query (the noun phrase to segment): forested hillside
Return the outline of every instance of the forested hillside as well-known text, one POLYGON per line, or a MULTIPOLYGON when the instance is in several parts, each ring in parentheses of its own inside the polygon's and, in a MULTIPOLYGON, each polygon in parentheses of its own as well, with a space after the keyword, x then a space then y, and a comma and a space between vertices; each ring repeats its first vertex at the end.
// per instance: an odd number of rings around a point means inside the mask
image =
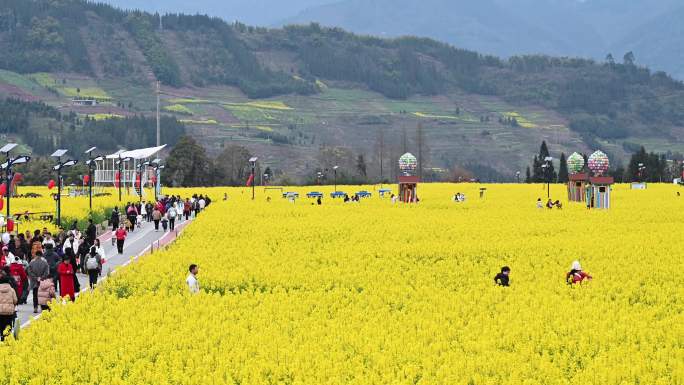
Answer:
POLYGON ((325 28, 315 24, 274 29, 259 28, 203 16, 172 14, 161 17, 149 13, 122 11, 106 5, 76 0, 0 0, 0 69, 10 71, 1 76, 7 83, 0 94, 30 101, 42 100, 59 109, 63 117, 75 111, 76 127, 87 127, 87 110, 67 106, 68 97, 92 97, 101 100, 104 117, 129 117, 152 112, 155 80, 164 85, 164 112, 179 119, 193 132, 202 132, 210 147, 242 139, 249 146, 271 145, 267 149, 286 169, 287 160, 303 156, 296 169, 313 169, 311 149, 353 142, 367 154, 376 152, 378 130, 386 130, 395 148, 407 149, 416 144, 405 139, 407 127, 424 126, 433 145, 431 167, 450 168, 454 162, 469 163, 472 169, 508 167, 507 174, 525 158, 510 151, 528 151, 545 138, 564 151, 574 147, 603 148, 621 158, 643 143, 655 143, 664 149, 676 150, 684 125, 684 86, 666 74, 639 67, 631 54, 598 63, 591 60, 540 56, 517 56, 503 60, 428 39, 412 37, 385 39, 355 35, 337 28, 325 28), (491 148, 492 140, 502 147, 490 164, 475 164, 472 148, 491 148), (253 102, 268 97, 269 103, 253 102))

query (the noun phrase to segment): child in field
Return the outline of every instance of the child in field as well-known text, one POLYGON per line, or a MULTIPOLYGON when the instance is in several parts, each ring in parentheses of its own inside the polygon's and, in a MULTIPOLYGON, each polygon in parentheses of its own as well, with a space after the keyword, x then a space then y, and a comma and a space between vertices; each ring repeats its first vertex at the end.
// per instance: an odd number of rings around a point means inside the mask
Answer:
POLYGON ((566 280, 569 285, 580 284, 586 280, 590 280, 594 277, 583 271, 579 262, 580 261, 575 261, 572 263, 571 270, 566 275, 566 280))
POLYGON ((505 266, 501 268, 501 272, 497 274, 494 278, 494 281, 496 285, 500 286, 504 286, 508 287, 509 285, 509 280, 510 268, 507 266, 505 266))
POLYGON ((543 208, 543 204, 541 198, 538 198, 536 205, 536 206, 538 209, 542 209, 543 208))

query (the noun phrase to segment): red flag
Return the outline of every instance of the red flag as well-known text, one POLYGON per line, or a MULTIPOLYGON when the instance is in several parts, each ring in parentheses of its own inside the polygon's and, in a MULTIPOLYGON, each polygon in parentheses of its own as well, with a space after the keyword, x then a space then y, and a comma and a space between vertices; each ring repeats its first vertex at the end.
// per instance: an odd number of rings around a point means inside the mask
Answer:
POLYGON ((2 210, 4 206, 4 199, 0 197, 0 210, 2 210))
POLYGON ((135 182, 136 186, 138 189, 142 188, 141 185, 141 175, 139 174, 136 175, 136 180, 135 182))
POLYGON ((120 187, 121 181, 121 176, 120 172, 117 171, 115 174, 115 187, 118 188, 120 187))
POLYGON ((7 190, 6 185, 6 183, 2 183, 0 186, 0 196, 4 196, 7 190))
POLYGON ((157 177, 153 175, 151 178, 151 182, 153 186, 156 186, 157 182, 157 177))
POLYGON ((49 181, 47 186, 49 190, 53 189, 55 186, 55 181, 53 180, 51 180, 49 181))
POLYGON ((246 185, 247 187, 251 187, 254 181, 254 174, 250 174, 250 175, 247 181, 246 185))
POLYGON ((88 185, 90 181, 90 176, 88 175, 84 175, 83 179, 83 183, 86 185, 88 185))

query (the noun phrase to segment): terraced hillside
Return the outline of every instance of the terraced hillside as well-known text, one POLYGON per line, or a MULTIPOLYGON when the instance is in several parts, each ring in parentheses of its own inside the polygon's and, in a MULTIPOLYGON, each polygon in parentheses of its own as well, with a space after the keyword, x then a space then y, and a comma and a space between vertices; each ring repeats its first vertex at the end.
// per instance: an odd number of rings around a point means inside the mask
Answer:
MULTIPOLYGON (((548 142, 553 155, 602 148, 619 165, 637 145, 647 144, 652 151, 684 151, 684 86, 663 73, 652 73, 631 63, 595 63, 589 60, 540 57, 515 57, 505 61, 425 39, 410 38, 387 40, 363 37, 314 25, 271 30, 230 23, 201 16, 165 15, 160 26, 158 16, 137 12, 125 12, 106 6, 74 0, 51 2, 44 0, 0 0, 0 48, 6 53, 0 60, 0 96, 47 103, 66 113, 102 120, 154 114, 156 80, 162 81, 162 112, 183 122, 189 132, 214 153, 231 144, 241 144, 260 157, 266 165, 296 179, 310 177, 323 162, 321 148, 343 147, 350 167, 363 154, 371 177, 378 177, 382 157, 385 177, 391 177, 396 159, 403 151, 417 152, 417 127, 423 127, 424 166, 439 172, 459 166, 486 174, 489 178, 512 179, 516 171, 523 171, 543 139, 548 142), (76 104, 73 99, 97 99, 95 106, 76 104)), ((32 119, 32 124, 41 126, 41 135, 63 135, 64 125, 49 118, 32 119)), ((20 134, 5 132, 17 140, 23 140, 20 134)))

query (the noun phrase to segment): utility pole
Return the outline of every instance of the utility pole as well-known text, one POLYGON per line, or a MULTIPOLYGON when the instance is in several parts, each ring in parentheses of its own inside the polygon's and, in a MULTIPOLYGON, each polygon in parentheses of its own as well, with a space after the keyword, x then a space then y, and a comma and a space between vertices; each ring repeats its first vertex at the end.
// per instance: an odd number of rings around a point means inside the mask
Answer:
MULTIPOLYGON (((160 145, 160 91, 160 83, 161 82, 157 81, 156 88, 156 103, 157 101, 156 108, 156 146, 159 147, 160 145)), ((161 15, 160 17, 160 23, 161 21, 161 15)))
POLYGON ((379 154, 380 172, 380 182, 382 185, 383 181, 384 171, 383 167, 384 147, 384 132, 382 126, 379 130, 378 137, 379 154))
POLYGON ((422 123, 418 123, 417 130, 417 138, 416 138, 418 150, 418 175, 421 181, 423 181, 423 177, 422 173, 423 169, 423 148, 424 136, 423 127, 422 123))

